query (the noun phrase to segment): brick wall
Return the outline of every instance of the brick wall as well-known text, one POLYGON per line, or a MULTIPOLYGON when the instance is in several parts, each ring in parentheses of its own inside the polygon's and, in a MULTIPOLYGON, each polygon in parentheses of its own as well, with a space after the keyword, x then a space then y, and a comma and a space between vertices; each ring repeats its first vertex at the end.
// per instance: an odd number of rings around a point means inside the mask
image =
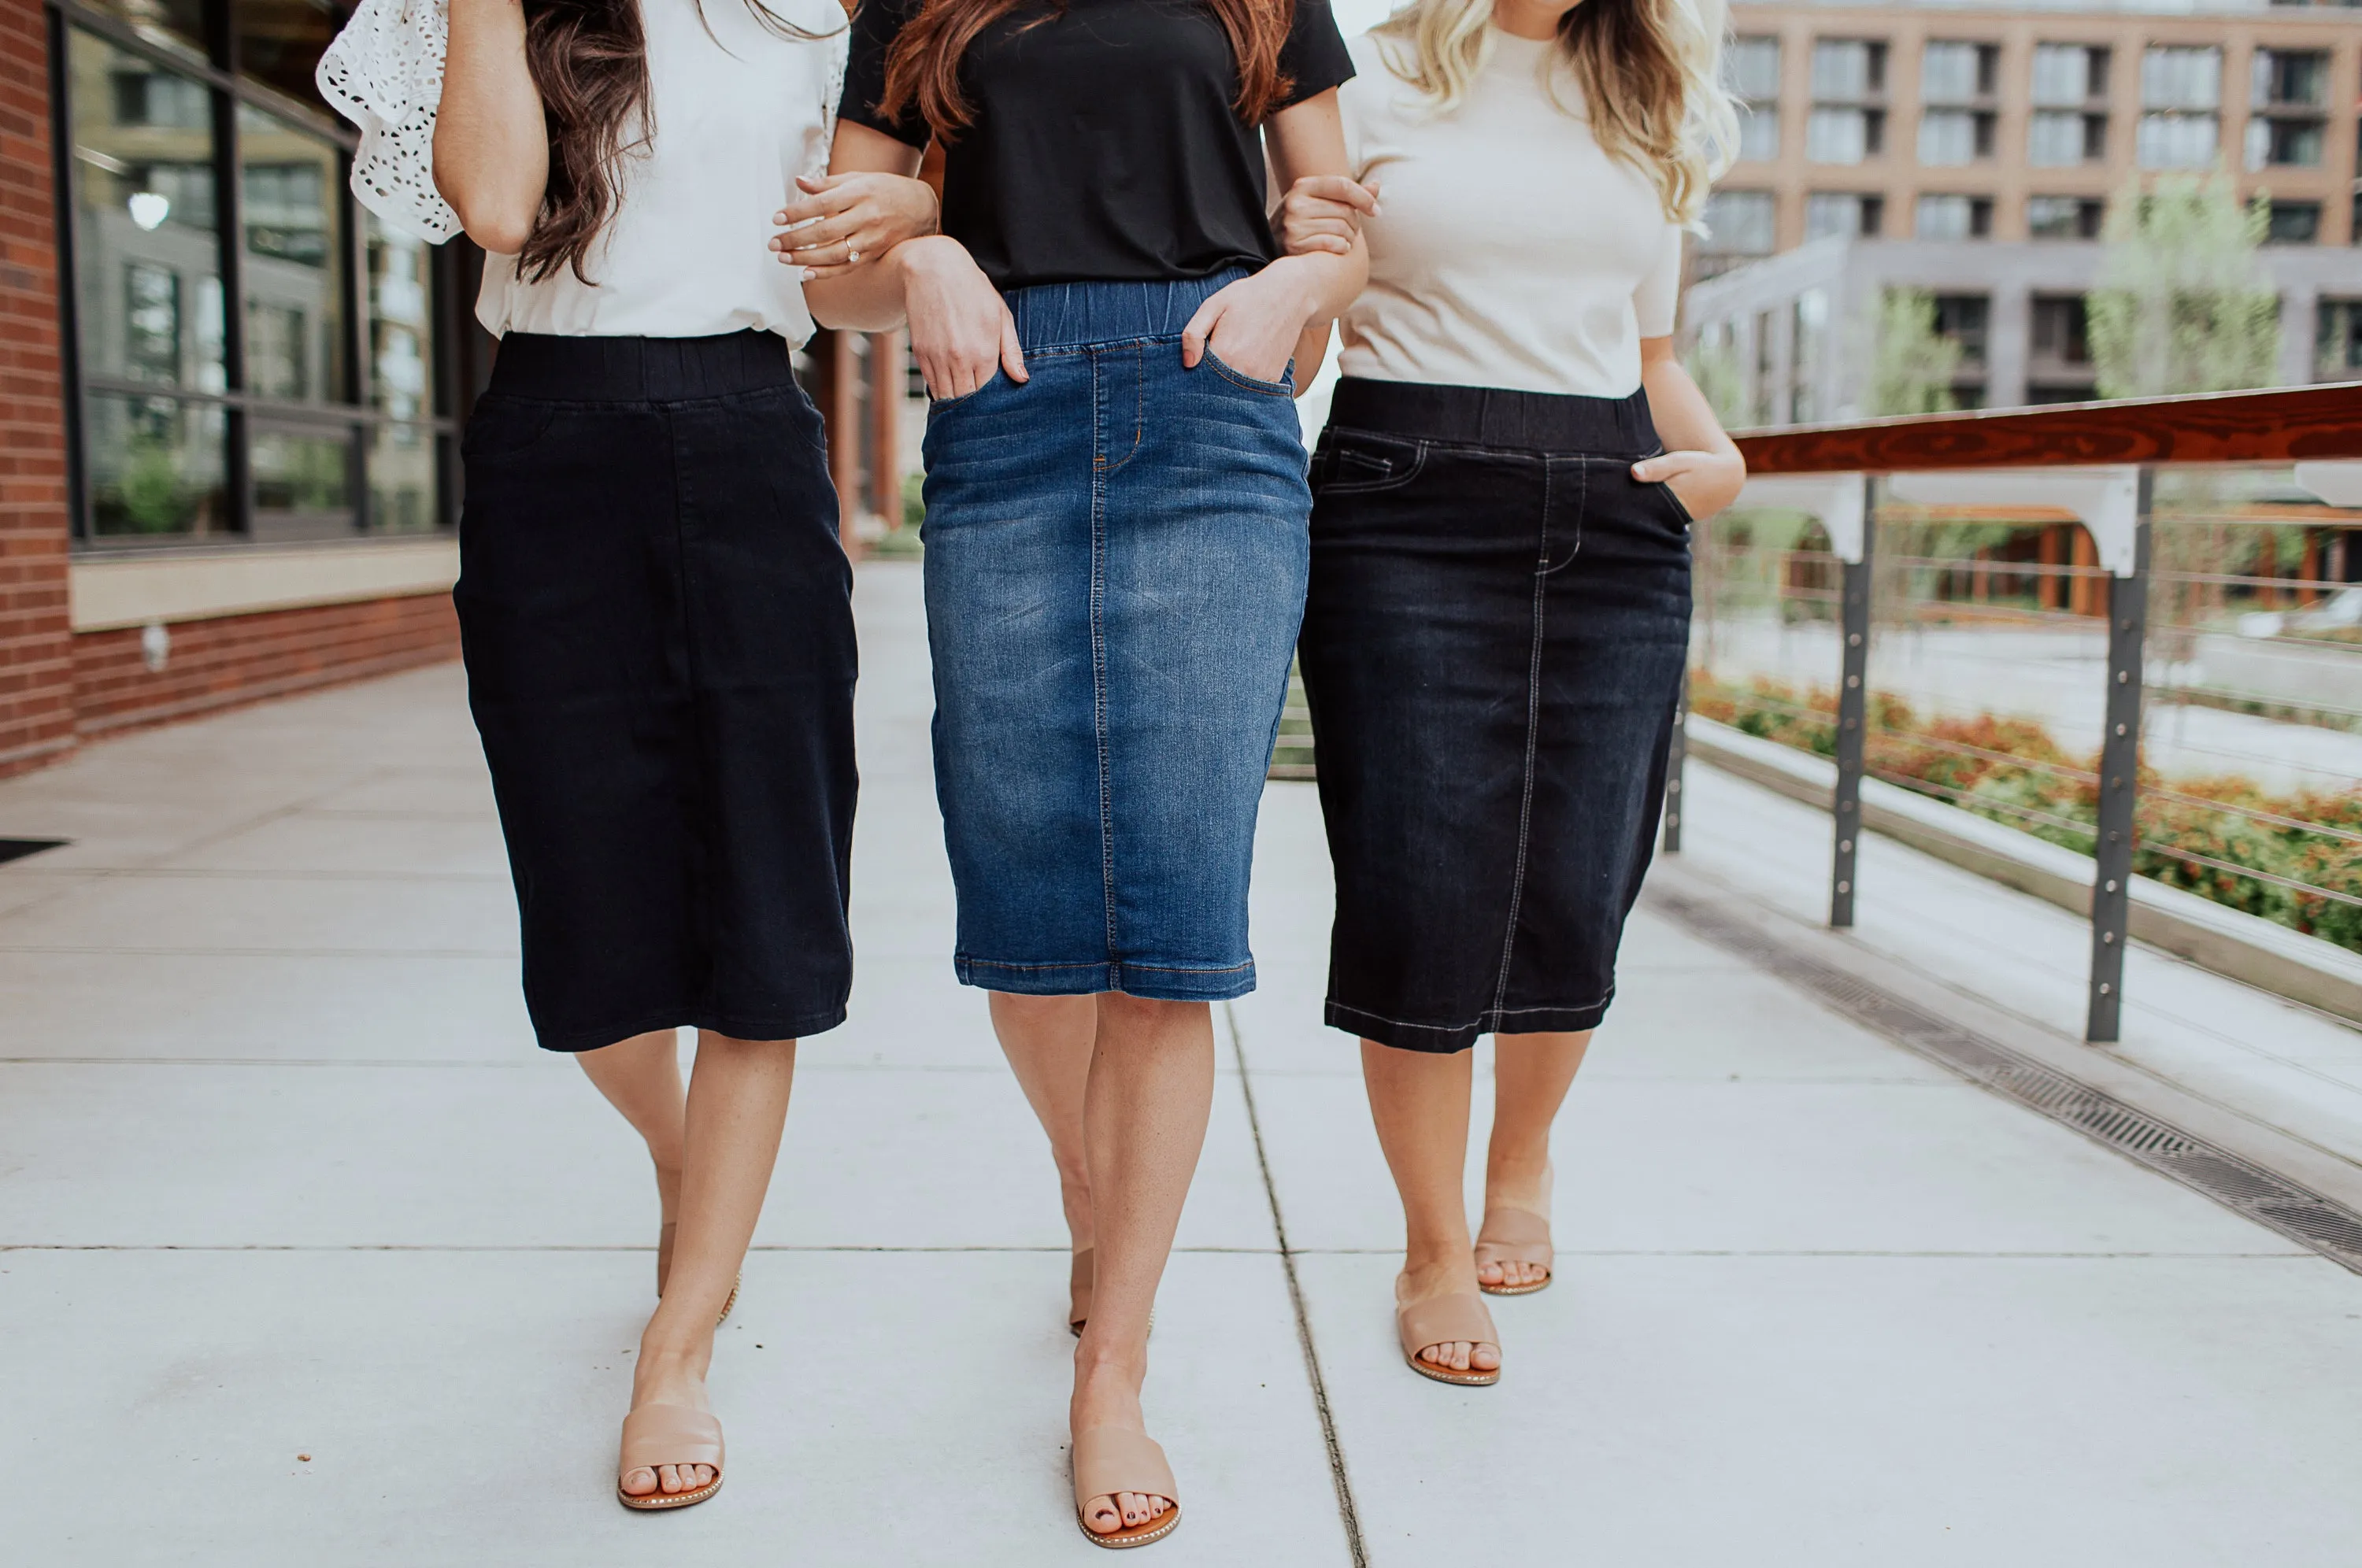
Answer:
POLYGON ((187 716, 236 704, 452 658, 458 653, 458 624, 448 595, 437 593, 179 623, 169 625, 170 647, 160 669, 149 669, 141 628, 84 633, 72 638, 73 691, 81 733, 94 734, 187 716))
POLYGON ((38 0, 0 2, 0 778, 50 759, 74 744, 74 653, 68 624, 67 571, 69 543, 52 159, 48 101, 47 14, 38 0))

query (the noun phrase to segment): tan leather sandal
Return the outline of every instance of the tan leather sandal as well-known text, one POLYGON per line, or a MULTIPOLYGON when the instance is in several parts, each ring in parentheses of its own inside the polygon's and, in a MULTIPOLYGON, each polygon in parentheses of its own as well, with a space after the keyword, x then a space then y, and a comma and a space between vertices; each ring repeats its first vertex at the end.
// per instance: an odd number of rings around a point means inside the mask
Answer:
POLYGON ((1406 1363, 1418 1374, 1439 1382, 1467 1386, 1489 1386, 1499 1382, 1499 1370, 1455 1369, 1422 1360, 1418 1352, 1432 1346, 1457 1342, 1485 1343, 1499 1348, 1498 1333, 1480 1296, 1456 1293, 1397 1307, 1398 1330, 1406 1363))
MULTIPOLYGON (((657 1264, 657 1296, 661 1298, 668 1282, 677 1231, 677 1222, 665 1222, 661 1225, 657 1264)), ((743 1271, 734 1281, 733 1287, 716 1320, 717 1326, 727 1320, 743 1286, 743 1271)))
POLYGON ((1177 1528, 1182 1512, 1173 1474, 1161 1446, 1142 1433, 1111 1427, 1096 1427, 1076 1434, 1071 1451, 1077 1524, 1086 1537, 1098 1546, 1112 1549, 1138 1547, 1161 1540, 1177 1528), (1172 1505, 1164 1514, 1144 1523, 1104 1534, 1090 1529, 1085 1510, 1090 1498, 1128 1493, 1162 1497, 1172 1505))
POLYGON ((1545 1289, 1554 1276, 1554 1257, 1549 1220, 1528 1210, 1506 1206, 1487 1209, 1473 1253, 1479 1271, 1488 1264, 1516 1263, 1535 1265, 1552 1271, 1538 1282, 1519 1285, 1484 1285, 1480 1280, 1479 1290, 1494 1296, 1519 1296, 1545 1289))
POLYGON ((624 1421, 617 1484, 617 1500, 630 1509, 647 1511, 685 1507, 708 1500, 721 1489, 724 1452, 722 1429, 712 1414, 677 1405, 649 1404, 632 1410, 624 1421), (698 1464, 711 1465, 716 1474, 708 1485, 690 1491, 634 1496, 623 1491, 622 1478, 636 1469, 655 1470, 663 1465, 686 1466, 698 1464))
POLYGON ((1095 1286, 1095 1249, 1085 1248, 1073 1254, 1070 1269, 1070 1303, 1069 1324, 1071 1333, 1079 1339, 1090 1315, 1095 1286))

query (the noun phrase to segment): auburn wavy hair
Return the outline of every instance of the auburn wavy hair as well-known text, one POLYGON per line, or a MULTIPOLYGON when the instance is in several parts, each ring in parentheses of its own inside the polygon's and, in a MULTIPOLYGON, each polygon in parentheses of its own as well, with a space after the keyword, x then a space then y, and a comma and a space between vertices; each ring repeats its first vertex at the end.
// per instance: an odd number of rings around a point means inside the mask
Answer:
MULTIPOLYGON (((585 283, 584 259, 617 205, 619 160, 646 141, 654 130, 646 40, 637 0, 524 0, 526 62, 544 108, 550 153, 543 204, 517 260, 521 277, 535 282, 569 268, 585 283)), ((785 20, 757 0, 744 0, 759 23, 778 37, 804 40, 826 37, 785 20)))
MULTIPOLYGON (((1562 17, 1555 52, 1560 66, 1570 72, 1582 102, 1569 107, 1586 118, 1602 150, 1637 170, 1654 185, 1670 221, 1697 226, 1709 186, 1732 160, 1738 130, 1734 103, 1720 82, 1721 46, 1728 22, 1724 0, 1583 0, 1562 17)), ((1466 99, 1490 51, 1492 0, 1413 0, 1374 30, 1390 72, 1419 93, 1436 113, 1451 113, 1466 99)))
MULTIPOLYGON (((986 29, 1034 0, 924 0, 916 15, 904 26, 889 50, 881 114, 897 118, 914 104, 938 140, 948 143, 973 124, 973 107, 959 84, 959 68, 968 50, 986 29)), ((1280 57, 1293 21, 1294 0, 1205 0, 1229 39, 1238 64, 1240 90, 1233 106, 1249 124, 1259 124, 1286 94, 1291 84, 1280 67, 1280 57)), ((1048 21, 1065 8, 1062 0, 1044 0, 1041 14, 1027 22, 1029 28, 1048 21)))

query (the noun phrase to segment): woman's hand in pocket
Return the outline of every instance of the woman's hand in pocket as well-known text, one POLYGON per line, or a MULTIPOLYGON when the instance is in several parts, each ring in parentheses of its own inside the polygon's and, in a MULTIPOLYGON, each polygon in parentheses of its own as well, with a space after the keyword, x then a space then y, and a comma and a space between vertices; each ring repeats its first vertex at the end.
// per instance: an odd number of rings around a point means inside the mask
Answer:
POLYGON ((1184 368, 1196 369, 1209 349, 1218 359, 1244 376, 1276 384, 1285 376, 1301 333, 1319 309, 1320 299, 1316 283, 1301 271, 1307 259, 1283 258, 1251 276, 1229 284, 1204 302, 1185 327, 1182 339, 1184 368))
POLYGON ((808 282, 839 276, 866 259, 877 260, 903 241, 937 232, 939 206, 933 189, 917 179, 884 172, 854 172, 819 177, 800 175, 795 182, 800 195, 773 215, 782 229, 769 243, 783 263, 804 268, 808 282))
POLYGON ((1012 382, 1022 383, 1029 378, 1013 319, 1001 295, 958 242, 941 237, 912 240, 897 248, 891 259, 902 277, 911 353, 921 367, 930 396, 940 400, 967 396, 990 381, 996 370, 1004 371, 1012 382))
POLYGON ((1667 484, 1693 519, 1703 521, 1716 514, 1735 501, 1747 479, 1744 460, 1734 451, 1675 450, 1634 464, 1631 471, 1637 481, 1667 484))

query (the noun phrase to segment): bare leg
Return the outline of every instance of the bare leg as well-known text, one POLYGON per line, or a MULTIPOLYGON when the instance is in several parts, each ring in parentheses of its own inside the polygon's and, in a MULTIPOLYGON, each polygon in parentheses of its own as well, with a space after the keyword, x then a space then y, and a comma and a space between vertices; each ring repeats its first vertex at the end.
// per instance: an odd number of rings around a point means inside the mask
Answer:
MULTIPOLYGON (((1583 1062, 1592 1035, 1588 1032, 1511 1034, 1496 1036, 1496 1110, 1487 1156, 1486 1207, 1515 1207, 1548 1219, 1551 1211, 1551 1170, 1549 1145, 1555 1117, 1583 1062)), ((1540 1264, 1508 1263, 1488 1265, 1480 1273, 1485 1284, 1539 1284, 1551 1272, 1540 1264)))
MULTIPOLYGON (((1477 1286, 1463 1194, 1473 1074, 1471 1051, 1445 1055, 1395 1048, 1366 1040, 1361 1043, 1364 1079, 1375 1128, 1403 1204, 1406 1225, 1405 1267, 1396 1285, 1398 1306, 1453 1294, 1474 1294, 1477 1286)), ((1497 1344, 1461 1342, 1421 1348, 1420 1359, 1456 1371, 1495 1372, 1502 1363, 1497 1344)))
MULTIPOLYGON (((1087 1091, 1085 1127, 1090 1192, 1095 1210, 1098 1282, 1092 1312, 1076 1353, 1076 1378, 1069 1416, 1074 1432, 1102 1425, 1144 1432, 1140 1396, 1145 1373, 1151 1311, 1206 1134, 1214 1082, 1214 1045, 1207 1004, 1148 1000, 1112 993, 1097 997, 1098 1033, 1087 1091)), ((1086 1524, 1101 1535, 1145 1522, 1169 1510, 1167 1500, 1128 1493, 1087 1499, 1086 1524)))
POLYGON ((1045 997, 989 993, 990 1014, 999 1043, 1026 1097, 1049 1138, 1074 1252, 1093 1247, 1095 1235, 1084 1132, 1086 1097, 1098 1023, 1097 999, 1089 996, 1045 997))
POLYGON ((643 1137, 656 1170, 662 1221, 675 1222, 679 1208, 684 1130, 685 1099, 675 1031, 665 1030, 635 1036, 607 1047, 579 1054, 577 1058, 594 1085, 643 1137))
MULTIPOLYGON (((746 1042, 702 1031, 687 1097, 679 1231, 669 1286, 643 1334, 634 1378, 633 1408, 650 1403, 679 1404, 701 1411, 710 1409, 705 1385, 718 1317, 740 1270, 771 1179, 788 1109, 796 1055, 795 1042, 746 1042)), ((694 1490, 712 1480, 710 1466, 664 1466, 633 1471, 622 1478, 623 1491, 635 1496, 694 1490)))

